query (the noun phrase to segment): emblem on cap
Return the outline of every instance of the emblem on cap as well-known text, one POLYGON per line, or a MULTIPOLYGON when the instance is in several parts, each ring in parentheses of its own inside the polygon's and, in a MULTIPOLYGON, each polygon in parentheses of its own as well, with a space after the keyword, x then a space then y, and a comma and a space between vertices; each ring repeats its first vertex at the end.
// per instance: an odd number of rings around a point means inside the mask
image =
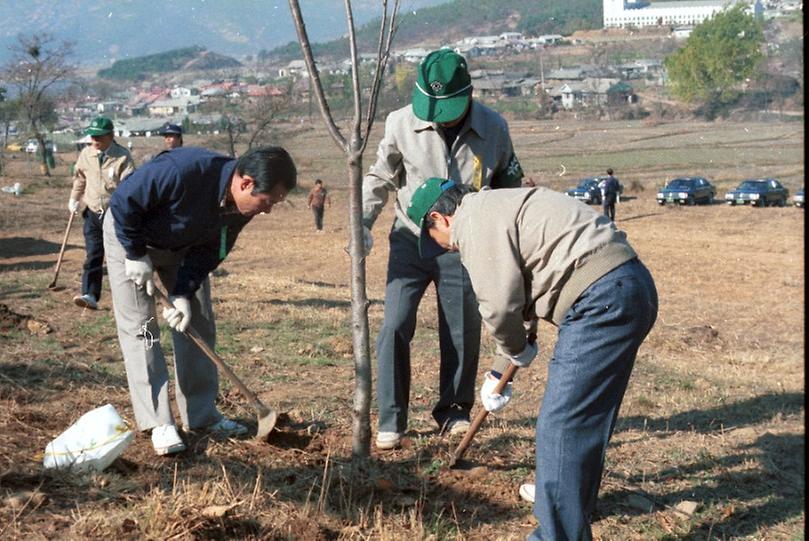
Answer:
POLYGON ((430 88, 435 92, 440 92, 443 88, 444 85, 439 81, 438 82, 437 80, 430 83, 430 88))

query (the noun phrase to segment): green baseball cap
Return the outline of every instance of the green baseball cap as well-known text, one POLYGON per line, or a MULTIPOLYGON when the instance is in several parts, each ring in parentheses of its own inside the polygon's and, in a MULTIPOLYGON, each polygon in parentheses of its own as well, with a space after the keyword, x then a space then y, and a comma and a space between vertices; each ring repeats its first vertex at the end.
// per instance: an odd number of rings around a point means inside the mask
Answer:
POLYGON ((429 211, 444 192, 457 184, 453 181, 448 179, 433 177, 424 182, 413 194, 407 210, 407 215, 421 230, 419 241, 419 253, 423 259, 431 259, 448 251, 434 241, 429 234, 428 229, 424 227, 424 220, 429 211))
POLYGON ((106 135, 113 132, 113 122, 108 118, 100 116, 93 119, 89 126, 85 130, 85 135, 96 136, 106 135))
POLYGON ((466 110, 469 97, 472 92, 471 78, 468 71, 466 60, 459 54, 449 49, 439 49, 428 54, 417 68, 418 75, 412 97, 412 105, 415 116, 424 121, 440 123, 451 122, 462 116, 466 110))

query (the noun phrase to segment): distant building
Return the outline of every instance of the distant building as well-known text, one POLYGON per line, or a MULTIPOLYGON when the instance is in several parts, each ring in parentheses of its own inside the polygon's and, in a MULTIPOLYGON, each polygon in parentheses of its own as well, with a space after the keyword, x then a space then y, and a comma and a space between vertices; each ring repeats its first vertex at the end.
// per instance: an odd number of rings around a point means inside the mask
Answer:
POLYGON ((187 115, 188 113, 195 112, 200 100, 200 96, 188 96, 190 97, 159 99, 153 102, 147 106, 149 116, 157 116, 164 117, 178 115, 187 115))
POLYGON ((536 38, 536 42, 541 45, 553 45, 563 40, 563 36, 558 34, 548 34, 546 35, 541 35, 536 38))
POLYGON ((559 92, 561 95, 561 105, 568 110, 580 107, 602 106, 608 103, 608 92, 612 86, 617 84, 620 80, 612 78, 588 78, 581 81, 571 81, 564 84, 560 87, 559 92))
POLYGON ((182 87, 176 86, 170 90, 170 98, 182 98, 200 94, 196 88, 182 87))
POLYGON ((306 77, 308 76, 308 70, 305 61, 301 59, 291 61, 284 67, 278 70, 278 76, 281 78, 285 78, 292 77, 298 75, 306 77))
POLYGON ((723 9, 739 3, 743 3, 749 6, 749 11, 756 15, 763 15, 761 0, 696 0, 651 2, 647 0, 603 0, 603 24, 604 28, 613 27, 641 27, 665 25, 695 25, 704 21, 723 9))
POLYGON ((679 26, 674 28, 672 32, 672 36, 678 40, 687 39, 690 35, 694 27, 689 25, 690 26, 679 26))

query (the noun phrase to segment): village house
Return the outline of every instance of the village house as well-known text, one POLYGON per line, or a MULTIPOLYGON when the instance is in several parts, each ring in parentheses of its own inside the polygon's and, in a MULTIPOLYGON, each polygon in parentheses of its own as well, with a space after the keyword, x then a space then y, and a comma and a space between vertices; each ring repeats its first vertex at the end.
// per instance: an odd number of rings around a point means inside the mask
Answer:
MULTIPOLYGON (((617 78, 587 78, 581 81, 570 81, 563 84, 558 88, 562 107, 567 110, 578 108, 596 107, 608 105, 610 101, 610 90, 621 81, 617 78)), ((622 83, 619 87, 612 91, 613 99, 618 100, 622 99, 629 100, 628 96, 633 94, 631 87, 626 83, 622 83)))
POLYGON ((291 60, 284 68, 279 69, 278 74, 279 78, 288 78, 297 76, 308 77, 308 70, 305 61, 302 59, 291 60))

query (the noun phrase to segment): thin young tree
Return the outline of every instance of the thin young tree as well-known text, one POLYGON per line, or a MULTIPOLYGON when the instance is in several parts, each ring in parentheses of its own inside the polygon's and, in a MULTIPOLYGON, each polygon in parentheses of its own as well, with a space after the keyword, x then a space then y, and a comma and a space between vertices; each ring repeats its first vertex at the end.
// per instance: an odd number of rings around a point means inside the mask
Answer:
POLYGON ((46 32, 29 37, 19 36, 16 44, 9 47, 11 58, 2 70, 3 78, 17 90, 21 115, 27 123, 34 138, 38 141, 43 174, 50 177, 45 142, 44 125, 52 114, 53 103, 50 94, 58 83, 68 81, 75 73, 75 67, 70 61, 73 51, 73 43, 65 41, 58 41, 46 32))
POLYGON ((349 253, 351 261, 352 329, 355 370, 355 389, 352 420, 352 455, 362 459, 370 455, 371 429, 370 424, 371 384, 372 375, 369 340, 368 303, 366 288, 365 255, 362 222, 362 158, 375 117, 378 97, 381 88, 383 75, 389 60, 392 42, 397 26, 396 20, 400 1, 395 0, 390 8, 387 0, 381 0, 382 14, 377 45, 375 67, 363 126, 363 109, 355 28, 352 11, 351 0, 344 0, 352 71, 353 109, 353 118, 346 138, 335 122, 325 95, 317 67, 315 62, 298 0, 288 0, 311 83, 310 92, 314 92, 322 117, 332 138, 341 150, 345 152, 349 184, 349 253))

